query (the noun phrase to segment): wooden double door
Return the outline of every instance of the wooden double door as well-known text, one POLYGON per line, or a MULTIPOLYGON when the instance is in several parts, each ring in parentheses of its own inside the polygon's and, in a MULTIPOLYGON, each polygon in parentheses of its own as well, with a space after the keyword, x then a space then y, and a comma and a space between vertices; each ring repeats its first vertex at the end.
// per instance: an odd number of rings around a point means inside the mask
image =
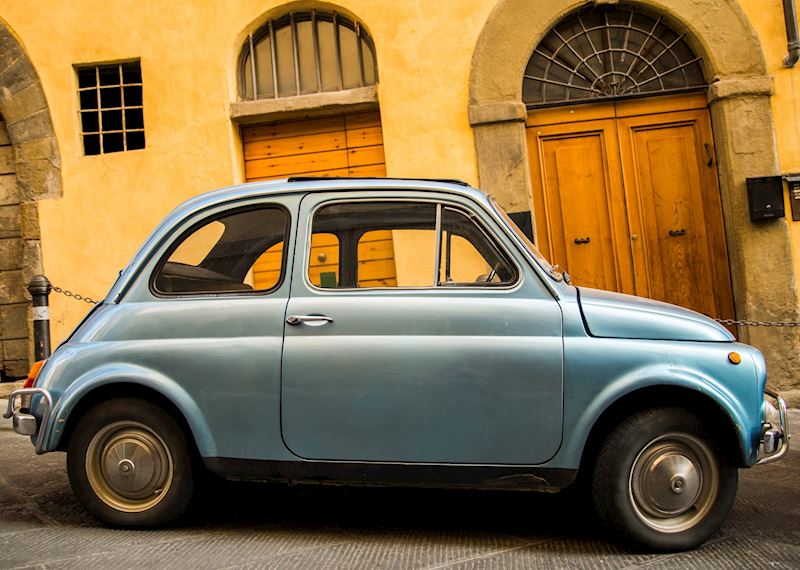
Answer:
POLYGON ((538 244, 543 254, 569 272, 576 285, 639 295, 681 305, 714 317, 733 318, 734 313, 728 259, 709 114, 702 94, 604 103, 534 111, 529 114, 527 128, 538 244))

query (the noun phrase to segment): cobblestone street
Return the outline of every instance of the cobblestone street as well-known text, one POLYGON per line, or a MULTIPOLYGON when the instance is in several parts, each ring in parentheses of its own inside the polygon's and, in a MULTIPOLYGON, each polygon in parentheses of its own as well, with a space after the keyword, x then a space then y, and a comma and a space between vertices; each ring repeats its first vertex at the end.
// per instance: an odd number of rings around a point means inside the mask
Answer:
MULTIPOLYGON (((607 536, 588 514, 575 509, 561 497, 529 494, 426 490, 361 489, 240 484, 224 484, 200 500, 191 515, 173 528, 155 531, 112 530, 99 525, 84 512, 74 498, 66 478, 64 453, 36 456, 28 440, 13 433, 6 419, 0 425, 0 568, 10 568, 543 568, 800 568, 800 451, 793 449, 784 461, 741 472, 738 499, 721 532, 695 552, 659 556, 630 550, 607 536)), ((794 427, 800 424, 800 412, 791 412, 794 427)))

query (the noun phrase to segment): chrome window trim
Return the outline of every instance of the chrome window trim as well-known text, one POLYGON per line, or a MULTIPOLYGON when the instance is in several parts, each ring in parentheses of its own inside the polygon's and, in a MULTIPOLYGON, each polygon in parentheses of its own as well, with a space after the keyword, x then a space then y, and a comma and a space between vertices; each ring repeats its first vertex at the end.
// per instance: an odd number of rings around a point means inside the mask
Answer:
MULTIPOLYGON (((308 277, 308 268, 311 256, 311 239, 314 216, 321 208, 342 203, 367 202, 402 202, 425 203, 450 206, 463 213, 465 207, 451 200, 436 198, 418 198, 395 197, 377 197, 333 198, 319 202, 310 212, 306 221, 305 236, 305 245, 302 264, 303 282, 307 289, 313 292, 324 294, 335 294, 341 292, 418 292, 429 291, 433 292, 448 291, 481 291, 485 293, 500 292, 513 292, 520 288, 524 281, 523 271, 514 256, 509 253, 507 248, 494 238, 490 239, 512 265, 517 275, 516 279, 511 285, 486 287, 476 286, 442 286, 433 284, 429 286, 387 287, 374 287, 354 288, 350 287, 334 288, 322 288, 311 283, 308 277)), ((480 222, 478 226, 485 235, 486 230, 480 222)), ((438 271, 434 269, 434 281, 438 280, 438 271)), ((467 217, 474 218, 478 217, 474 214, 467 213, 467 217)), ((297 237, 301 233, 298 228, 297 237)), ((310 195, 306 194, 303 200, 310 195)), ((437 208, 437 219, 439 212, 437 208)))

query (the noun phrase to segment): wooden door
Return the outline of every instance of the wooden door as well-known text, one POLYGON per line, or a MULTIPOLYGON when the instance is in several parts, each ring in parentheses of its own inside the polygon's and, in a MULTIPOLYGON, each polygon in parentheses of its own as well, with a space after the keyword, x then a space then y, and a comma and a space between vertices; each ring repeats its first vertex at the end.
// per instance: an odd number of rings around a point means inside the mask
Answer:
POLYGON ((684 306, 702 313, 722 318, 733 318, 733 305, 728 260, 709 118, 707 110, 692 110, 652 115, 624 117, 618 120, 621 153, 631 233, 641 237, 632 243, 637 294, 684 306))
POLYGON ((570 272, 574 281, 589 287, 633 293, 633 277, 630 257, 625 255, 627 232, 616 126, 611 118, 569 124, 545 125, 528 130, 528 143, 534 179, 540 182, 540 191, 534 194, 539 247, 548 258, 570 272))
MULTIPOLYGON (((294 176, 377 177, 386 176, 380 118, 378 111, 299 120, 275 122, 242 129, 245 170, 246 182, 294 176)), ((393 284, 395 277, 395 266, 391 232, 372 232, 359 242, 359 277, 362 282, 393 284)), ((338 239, 332 234, 314 235, 309 275, 316 284, 328 278, 336 279, 338 272, 338 239)), ((280 244, 263 255, 254 265, 253 284, 258 289, 262 283, 270 283, 280 272, 280 244)))
POLYGON ((709 116, 702 95, 655 98, 551 110, 530 114, 528 134, 538 238, 544 253, 571 273, 575 284, 641 295, 687 307, 715 317, 732 318, 734 314, 726 244, 709 116), (591 250, 596 238, 604 246, 591 250), (574 235, 583 243, 577 246, 574 235))

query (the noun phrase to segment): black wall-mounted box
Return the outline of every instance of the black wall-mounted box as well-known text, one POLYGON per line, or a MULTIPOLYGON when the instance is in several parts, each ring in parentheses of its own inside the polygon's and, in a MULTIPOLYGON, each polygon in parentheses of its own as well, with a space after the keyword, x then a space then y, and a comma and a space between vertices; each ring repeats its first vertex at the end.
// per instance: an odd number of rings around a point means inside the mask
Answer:
POLYGON ((747 186, 750 216, 751 221, 766 221, 784 217, 783 182, 782 175, 774 176, 747 178, 747 186))

